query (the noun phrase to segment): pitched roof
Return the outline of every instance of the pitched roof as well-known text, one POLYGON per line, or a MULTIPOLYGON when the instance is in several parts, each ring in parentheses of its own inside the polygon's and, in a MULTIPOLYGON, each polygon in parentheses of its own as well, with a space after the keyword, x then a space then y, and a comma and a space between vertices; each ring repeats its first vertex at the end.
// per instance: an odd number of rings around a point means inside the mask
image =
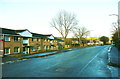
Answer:
POLYGON ((53 34, 41 34, 47 37, 51 36, 53 34))
POLYGON ((56 40, 60 42, 64 42, 64 40, 57 38, 56 36, 55 39, 56 40))
POLYGON ((43 35, 49 36, 53 35, 51 34, 45 34, 43 35))
POLYGON ((51 35, 54 36, 52 34, 42 34, 44 38, 51 39, 49 38, 51 35))
POLYGON ((28 30, 29 31, 28 29, 27 29, 23 29, 19 30, 15 30, 17 34, 18 33, 28 30))
POLYGON ((10 34, 17 35, 15 31, 15 30, 4 28, 0 28, 2 30, 2 34, 10 34))
POLYGON ((32 34, 33 37, 36 37, 46 39, 46 38, 49 39, 48 37, 52 36, 50 35, 54 36, 51 34, 43 34, 33 33, 31 32, 27 29, 16 30, 4 28, 0 28, 1 31, 2 29, 2 34, 6 34, 19 35, 18 33, 23 32, 27 30, 28 31, 32 34))
POLYGON ((45 36, 41 34, 36 33, 32 33, 33 37, 36 37, 45 38, 45 36))

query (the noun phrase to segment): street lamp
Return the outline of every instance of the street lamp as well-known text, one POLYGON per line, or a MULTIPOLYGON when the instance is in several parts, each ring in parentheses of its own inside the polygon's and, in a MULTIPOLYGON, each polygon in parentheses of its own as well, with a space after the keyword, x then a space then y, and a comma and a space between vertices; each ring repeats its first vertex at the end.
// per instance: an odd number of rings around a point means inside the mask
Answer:
POLYGON ((108 16, 117 16, 118 20, 117 22, 118 24, 118 40, 119 38, 119 27, 120 23, 119 20, 120 16, 117 14, 111 14, 108 16))

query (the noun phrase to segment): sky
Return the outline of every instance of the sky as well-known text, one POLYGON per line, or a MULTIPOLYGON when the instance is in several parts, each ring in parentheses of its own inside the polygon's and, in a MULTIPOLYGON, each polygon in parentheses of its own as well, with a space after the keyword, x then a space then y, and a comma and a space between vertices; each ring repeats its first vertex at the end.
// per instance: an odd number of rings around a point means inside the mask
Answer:
MULTIPOLYGON (((68 12, 74 13, 79 21, 79 22, 78 26, 85 27, 89 30, 91 31, 90 36, 93 37, 108 36, 110 37, 112 33, 112 23, 117 21, 117 17, 115 16, 108 16, 111 14, 118 14, 118 1, 120 0, 0 0, 0 27, 4 28, 15 29, 27 29, 31 31, 31 32, 43 34, 52 34, 57 37, 59 37, 61 36, 58 31, 54 28, 50 27, 50 23, 51 21, 56 15, 60 10, 65 10, 68 12)), ((73 36, 71 32, 70 32, 68 37, 72 37, 73 36)))

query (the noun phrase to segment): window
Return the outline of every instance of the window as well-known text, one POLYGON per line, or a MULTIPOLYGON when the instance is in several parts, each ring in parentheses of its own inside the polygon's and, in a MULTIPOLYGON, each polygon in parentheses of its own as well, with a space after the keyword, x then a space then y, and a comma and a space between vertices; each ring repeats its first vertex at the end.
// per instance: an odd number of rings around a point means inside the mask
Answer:
POLYGON ((40 45, 37 49, 37 50, 41 50, 41 49, 40 45))
POLYGON ((35 41, 35 38, 32 38, 32 41, 35 41))
POLYGON ((44 46, 45 51, 46 50, 46 46, 44 46))
POLYGON ((47 42, 50 42, 50 40, 47 40, 47 42))
POLYGON ((39 39, 39 43, 41 40, 42 39, 39 39))
POLYGON ((38 41, 39 41, 38 37, 37 40, 38 41))
POLYGON ((47 47, 48 51, 50 47, 48 45, 47 47))
POLYGON ((10 48, 8 47, 9 48, 5 48, 5 55, 11 54, 10 53, 10 48))
POLYGON ((53 43, 53 41, 50 41, 50 43, 53 43))
POLYGON ((14 53, 19 53, 19 47, 14 47, 14 53))
POLYGON ((32 40, 33 41, 34 41, 33 37, 32 40))
POLYGON ((14 41, 19 41, 19 37, 14 37, 14 41))
POLYGON ((47 42, 46 38, 44 41, 45 42, 47 42))
POLYGON ((39 38, 37 38, 37 41, 39 41, 39 38))
POLYGON ((27 38, 23 38, 23 45, 28 45, 29 41, 29 39, 27 38))
POLYGON ((35 48, 33 47, 31 47, 32 51, 35 51, 35 48))
POLYGON ((9 36, 5 36, 5 41, 10 41, 10 37, 9 36))
POLYGON ((49 42, 51 40, 45 39, 44 42, 49 42))

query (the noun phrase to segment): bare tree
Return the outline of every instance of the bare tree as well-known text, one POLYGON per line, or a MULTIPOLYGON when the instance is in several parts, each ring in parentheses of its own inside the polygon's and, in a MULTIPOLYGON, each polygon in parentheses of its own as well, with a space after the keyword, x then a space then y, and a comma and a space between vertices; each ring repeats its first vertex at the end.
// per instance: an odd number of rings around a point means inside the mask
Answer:
POLYGON ((74 27, 78 24, 78 20, 76 18, 75 14, 69 13, 65 11, 60 11, 57 16, 53 18, 51 23, 50 23, 52 27, 53 27, 60 33, 63 38, 66 44, 66 39, 69 33, 73 28, 74 27))
POLYGON ((112 25, 113 27, 112 29, 112 33, 115 33, 118 29, 118 24, 117 23, 113 23, 112 25))
POLYGON ((88 31, 87 28, 83 27, 75 27, 73 30, 74 37, 77 38, 78 38, 79 45, 82 38, 86 38, 90 33, 89 29, 88 31))
POLYGON ((113 25, 113 27, 112 31, 113 29, 112 33, 113 37, 112 35, 112 42, 115 44, 116 48, 117 46, 120 51, 120 41, 119 37, 120 33, 120 27, 118 30, 118 24, 116 23, 111 24, 113 25))

